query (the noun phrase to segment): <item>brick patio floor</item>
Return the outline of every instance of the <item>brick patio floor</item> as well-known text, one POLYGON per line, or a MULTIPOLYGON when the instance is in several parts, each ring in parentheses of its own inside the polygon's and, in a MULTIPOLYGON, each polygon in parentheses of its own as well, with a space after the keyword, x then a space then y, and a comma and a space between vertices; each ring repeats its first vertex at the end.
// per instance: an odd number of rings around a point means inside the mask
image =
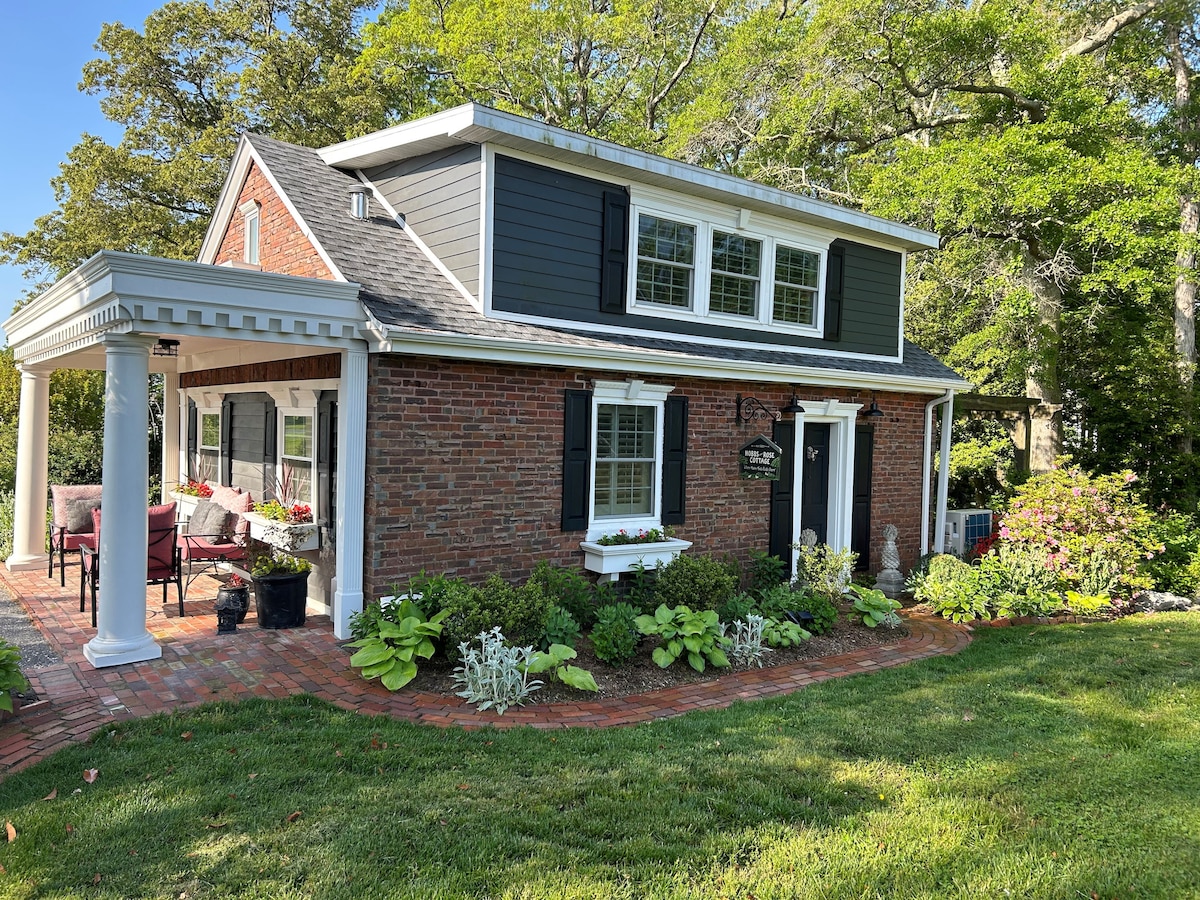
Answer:
POLYGON ((391 692, 360 677, 348 664, 351 651, 334 637, 328 616, 309 616, 304 628, 274 631, 256 628, 253 608, 236 634, 216 635, 215 582, 196 581, 181 619, 173 595, 165 608, 161 603, 161 588, 148 588, 149 629, 164 651, 160 660, 95 670, 85 659, 81 648, 94 634, 88 613, 79 613, 77 572, 68 570, 65 589, 40 572, 10 573, 0 565, 0 582, 46 637, 63 662, 27 673, 39 699, 0 727, 0 778, 41 760, 68 743, 82 741, 112 721, 194 706, 208 701, 312 694, 349 710, 436 725, 557 728, 628 725, 673 716, 697 709, 726 707, 733 702, 787 694, 828 679, 887 668, 934 655, 959 652, 970 640, 969 631, 939 618, 916 615, 906 617, 909 635, 895 643, 775 667, 727 674, 718 679, 619 698, 530 706, 510 710, 503 716, 477 711, 458 698, 420 692, 391 692))

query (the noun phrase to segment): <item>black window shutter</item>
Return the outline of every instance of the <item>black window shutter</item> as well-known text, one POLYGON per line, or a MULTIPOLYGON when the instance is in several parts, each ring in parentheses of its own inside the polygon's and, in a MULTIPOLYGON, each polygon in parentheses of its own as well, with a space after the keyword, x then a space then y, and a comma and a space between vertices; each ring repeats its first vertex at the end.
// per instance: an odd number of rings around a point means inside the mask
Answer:
POLYGON ((688 398, 683 396, 671 396, 666 399, 664 410, 664 439, 662 525, 678 525, 685 522, 688 409, 688 398))
POLYGON ((189 398, 187 402, 187 478, 194 479, 197 475, 196 468, 198 456, 198 414, 195 402, 189 398))
POLYGON ((232 463, 231 440, 233 401, 229 399, 223 399, 220 414, 220 464, 219 483, 228 486, 232 484, 232 463))
POLYGON ((333 533, 336 514, 335 478, 336 466, 336 425, 337 411, 336 392, 328 391, 323 393, 318 405, 317 443, 317 470, 320 523, 333 533))
POLYGON ((835 242, 829 249, 827 263, 827 273, 825 301, 824 339, 832 341, 840 340, 844 284, 844 248, 835 242))
POLYGON ((564 400, 563 490, 562 501, 562 531, 585 531, 588 524, 589 497, 591 464, 591 392, 584 390, 566 390, 564 400))
POLYGON ((626 308, 625 299, 627 270, 629 222, 629 195, 623 189, 603 191, 603 234, 600 311, 611 313, 624 313, 626 308))
POLYGON ((284 498, 278 495, 277 487, 279 483, 276 468, 277 446, 277 408, 274 400, 268 397, 264 405, 264 416, 263 420, 264 432, 262 466, 263 477, 262 490, 264 500, 273 498, 282 503, 284 498))

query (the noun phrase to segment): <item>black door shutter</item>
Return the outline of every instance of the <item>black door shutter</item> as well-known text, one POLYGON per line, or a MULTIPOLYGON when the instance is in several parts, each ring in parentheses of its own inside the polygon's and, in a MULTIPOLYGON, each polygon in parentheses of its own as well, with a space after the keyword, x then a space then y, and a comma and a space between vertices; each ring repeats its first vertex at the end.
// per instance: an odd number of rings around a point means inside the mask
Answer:
POLYGON ((591 459, 591 392, 584 390, 566 390, 564 398, 563 489, 562 500, 562 531, 586 531, 588 519, 591 459))
POLYGON ((873 446, 874 428, 869 425, 857 425, 855 435, 855 452, 852 509, 851 538, 851 549, 858 554, 856 569, 860 571, 869 571, 871 567, 870 554, 870 518, 872 483, 873 446))
POLYGON ((844 261, 845 248, 835 241, 828 251, 825 305, 824 339, 832 341, 840 340, 844 284, 844 261))
POLYGON ((671 396, 666 399, 664 411, 664 440, 662 522, 663 526, 683 524, 685 520, 688 407, 688 398, 683 396, 671 396))
POLYGON ((792 575, 792 553, 794 508, 793 504, 795 425, 793 421, 782 421, 774 423, 772 440, 782 449, 782 453, 778 480, 771 481, 769 540, 769 553, 785 562, 787 577, 792 575))
POLYGON ((330 537, 334 536, 336 519, 336 489, 335 485, 336 461, 336 427, 337 411, 336 392, 327 391, 322 394, 318 404, 317 440, 317 493, 320 518, 318 522, 330 531, 330 537))
POLYGON ((189 398, 187 402, 187 465, 186 478, 194 480, 197 476, 196 468, 198 456, 198 415, 195 402, 189 398))
POLYGON ((625 313, 625 300, 627 268, 629 218, 629 197, 623 189, 603 191, 603 235, 600 309, 608 313, 625 313))
POLYGON ((264 428, 262 466, 263 477, 262 490, 264 500, 273 498, 283 503, 285 498, 278 495, 278 474, 276 470, 277 446, 277 408, 273 399, 268 396, 264 403, 263 424, 264 428))
POLYGON ((220 414, 220 464, 219 483, 229 487, 232 483, 232 445, 231 441, 233 409, 234 405, 232 399, 226 398, 222 402, 220 414))

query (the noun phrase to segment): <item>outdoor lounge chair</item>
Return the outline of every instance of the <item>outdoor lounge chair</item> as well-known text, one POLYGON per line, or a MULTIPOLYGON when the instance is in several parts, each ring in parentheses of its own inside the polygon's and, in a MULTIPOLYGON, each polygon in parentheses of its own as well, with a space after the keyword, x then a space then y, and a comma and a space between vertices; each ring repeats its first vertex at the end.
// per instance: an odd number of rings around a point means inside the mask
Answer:
POLYGON ((50 489, 52 497, 52 519, 50 527, 48 577, 52 579, 57 551, 61 585, 65 586, 65 552, 78 550, 85 544, 95 546, 91 510, 100 506, 102 485, 52 485, 50 489))
MULTIPOLYGON (((176 539, 175 502, 158 506, 150 507, 148 511, 148 546, 146 583, 150 585, 161 584, 163 588, 163 605, 168 601, 167 587, 171 583, 176 583, 180 617, 184 616, 184 600, 181 561, 176 539)), ((85 588, 90 588, 92 626, 97 624, 96 598, 100 575, 99 541, 101 518, 101 511, 97 509, 93 511, 96 547, 84 544, 81 548, 80 612, 85 610, 85 588)))
POLYGON ((187 561, 187 572, 184 584, 184 596, 192 582, 203 574, 216 571, 223 565, 246 560, 249 524, 243 515, 252 508, 252 496, 234 488, 215 485, 212 497, 207 500, 201 500, 187 525, 186 531, 178 537, 178 547, 181 559, 187 561))

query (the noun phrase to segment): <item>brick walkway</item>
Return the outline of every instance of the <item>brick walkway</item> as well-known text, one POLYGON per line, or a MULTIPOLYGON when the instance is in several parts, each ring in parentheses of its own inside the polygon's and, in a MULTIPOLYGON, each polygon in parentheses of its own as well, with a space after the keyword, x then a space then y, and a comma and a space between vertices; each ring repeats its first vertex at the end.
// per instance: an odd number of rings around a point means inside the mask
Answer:
POLYGON ((970 641, 968 630, 935 617, 908 616, 909 635, 896 643, 771 668, 731 673, 713 681, 689 684, 621 698, 512 708, 503 716, 477 711, 457 698, 419 692, 389 693, 377 683, 366 683, 348 664, 350 653, 334 636, 327 616, 310 617, 303 628, 275 631, 256 628, 253 610, 235 635, 216 635, 215 584, 194 583, 191 595, 199 599, 186 603, 186 618, 178 618, 174 599, 163 608, 160 588, 148 589, 149 629, 164 651, 160 660, 95 670, 83 657, 82 647, 94 634, 88 613, 79 613, 76 574, 69 569, 66 589, 39 573, 9 573, 0 565, 0 581, 43 633, 64 662, 28 672, 39 700, 0 726, 0 778, 40 760, 69 743, 83 740, 110 722, 204 703, 252 696, 280 698, 302 693, 315 695, 346 709, 437 725, 557 728, 575 726, 601 727, 646 722, 699 709, 724 707, 739 699, 748 700, 790 693, 820 681, 890 667, 934 655, 960 651, 970 641))

